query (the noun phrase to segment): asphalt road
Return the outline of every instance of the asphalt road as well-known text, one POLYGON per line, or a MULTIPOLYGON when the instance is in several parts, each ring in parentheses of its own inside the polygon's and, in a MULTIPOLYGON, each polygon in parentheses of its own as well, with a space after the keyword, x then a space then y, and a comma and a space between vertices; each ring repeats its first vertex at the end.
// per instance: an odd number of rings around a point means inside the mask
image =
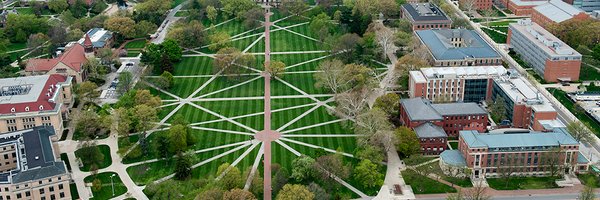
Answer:
POLYGON ((182 7, 185 3, 183 3, 170 10, 165 19, 157 31, 157 35, 151 42, 155 44, 158 44, 163 42, 165 38, 168 31, 169 26, 171 26, 176 20, 177 22, 178 17, 175 17, 175 15, 182 7))

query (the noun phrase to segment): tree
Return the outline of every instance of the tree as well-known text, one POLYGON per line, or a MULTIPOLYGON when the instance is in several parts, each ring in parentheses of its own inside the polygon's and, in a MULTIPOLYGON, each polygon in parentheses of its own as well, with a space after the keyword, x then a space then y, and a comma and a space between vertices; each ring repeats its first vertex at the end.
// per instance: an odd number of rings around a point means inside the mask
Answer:
POLYGON ((573 47, 577 47, 581 45, 587 46, 589 48, 594 48, 594 46, 600 42, 600 21, 593 19, 588 19, 582 20, 574 18, 557 24, 552 24, 548 25, 547 30, 560 39, 566 43, 573 47))
POLYGON ((580 193, 578 200, 594 200, 596 197, 594 190, 594 186, 595 180, 592 178, 588 178, 590 179, 584 181, 586 182, 585 186, 580 193))
POLYGON ((135 105, 133 115, 137 122, 136 130, 139 132, 142 132, 143 136, 145 136, 147 130, 148 130, 153 126, 152 122, 154 122, 158 121, 158 119, 156 107, 151 107, 147 105, 143 104, 135 105))
POLYGON ((175 41, 182 47, 187 48, 193 48, 202 46, 205 42, 206 38, 205 37, 205 28, 202 23, 196 20, 191 20, 193 21, 187 22, 177 23, 174 27, 169 30, 166 37, 175 41))
POLYGON ((360 181, 365 188, 375 188, 381 186, 383 183, 383 179, 384 175, 380 173, 379 173, 377 165, 373 163, 369 160, 363 160, 355 167, 354 172, 354 179, 356 180, 360 180, 360 181))
POLYGON ((583 143, 587 143, 593 140, 593 134, 584 124, 579 121, 573 121, 568 124, 567 127, 568 132, 578 141, 583 143))
POLYGON ((382 144, 387 150, 393 143, 386 142, 382 139, 389 139, 384 135, 391 134, 392 126, 388 120, 386 113, 381 110, 377 108, 372 109, 357 116, 354 129, 355 133, 365 136, 357 138, 361 146, 367 146, 371 145, 378 146, 382 144))
POLYGON ((357 158, 362 159, 367 159, 374 163, 379 163, 383 162, 384 158, 384 151, 383 153, 381 146, 368 145, 366 146, 360 146, 356 154, 357 158))
POLYGON ((136 22, 132 19, 128 17, 116 15, 107 19, 104 23, 104 27, 108 30, 119 33, 120 34, 126 38, 134 38, 136 35, 136 29, 135 31, 136 22))
POLYGON ((400 127, 395 130, 395 134, 398 141, 396 146, 397 150, 405 156, 409 156, 420 152, 420 144, 417 136, 415 132, 409 128, 407 127, 401 126, 403 127, 400 127))
POLYGON ((549 173, 549 176, 553 177, 561 175, 566 166, 565 163, 569 164, 572 160, 566 160, 566 156, 565 156, 563 151, 559 148, 554 148, 543 154, 543 158, 542 156, 541 161, 545 166, 546 164, 546 169, 549 173), (565 160, 561 160, 561 158, 563 159, 565 160))
POLYGON ((410 71, 417 70, 422 68, 429 67, 429 65, 426 60, 423 59, 410 54, 406 55, 405 55, 398 59, 398 60, 395 66, 395 70, 396 70, 402 75, 408 75, 409 70, 410 71))
POLYGON ((277 195, 276 200, 313 200, 315 195, 311 192, 310 192, 306 186, 298 184, 286 184, 282 189, 277 195))
POLYGON ((46 18, 38 18, 34 15, 22 14, 9 14, 6 18, 6 22, 4 30, 7 38, 12 42, 26 42, 29 35, 33 34, 42 33, 46 33, 49 27, 46 18))
POLYGON ((350 166, 344 164, 341 155, 333 154, 321 156, 316 159, 315 166, 315 170, 318 174, 322 180, 332 182, 334 181, 330 175, 332 174, 336 176, 341 179, 347 179, 350 175, 350 166))
POLYGON ((231 17, 235 17, 241 19, 244 17, 244 13, 256 7, 257 6, 253 1, 249 0, 221 0, 221 3, 223 6, 221 10, 226 14, 231 17))
POLYGON ((79 29, 70 29, 68 33, 67 32, 66 40, 68 41, 72 41, 79 40, 85 33, 79 29))
POLYGON ((130 90, 132 85, 133 79, 131 72, 126 71, 124 72, 119 73, 118 77, 119 83, 117 86, 117 91, 119 94, 123 94, 129 91, 130 90))
POLYGON ((314 163, 315 165, 315 161, 313 158, 306 156, 302 155, 304 156, 298 157, 292 161, 292 171, 291 178, 292 178, 299 182, 309 179, 313 176, 314 173, 313 168, 314 163))
MULTIPOLYGON (((112 116, 114 117, 113 121, 115 122, 114 127, 115 125, 115 129, 119 135, 119 136, 126 137, 129 135, 129 131, 131 130, 131 126, 133 122, 131 116, 130 112, 128 109, 124 108, 121 107, 114 110, 114 114, 112 116)), ((127 139, 125 139, 125 141, 130 141, 127 139)))
POLYGON ((135 24, 134 29, 134 37, 142 38, 146 37, 150 34, 157 30, 157 25, 145 20, 144 20, 135 24))
POLYGON ((263 9, 259 8, 253 8, 249 10, 243 15, 244 17, 243 23, 244 25, 247 29, 252 29, 257 28, 262 25, 261 21, 264 18, 263 9))
POLYGON ((108 70, 106 66, 101 64, 98 59, 91 57, 93 58, 88 58, 86 62, 84 63, 83 68, 88 74, 88 76, 89 80, 98 83, 102 84, 102 82, 98 82, 98 80, 103 80, 103 76, 107 74, 108 70))
POLYGON ((270 65, 265 69, 271 76, 276 77, 282 77, 284 72, 285 72, 285 67, 286 67, 285 63, 284 63, 280 61, 272 61, 268 64, 270 65))
POLYGON ((317 34, 320 40, 320 41, 324 41, 324 39, 330 35, 332 26, 330 19, 330 18, 326 13, 322 13, 318 15, 317 15, 311 19, 309 26, 310 31, 317 34))
POLYGON ((156 108, 160 107, 161 104, 162 106, 161 100, 159 96, 152 95, 149 90, 136 90, 135 97, 135 105, 146 105, 152 108, 156 108))
POLYGON ((207 6, 206 9, 206 15, 209 20, 214 24, 215 24, 218 14, 217 10, 212 6, 207 6))
POLYGON ((218 172, 217 170, 216 176, 221 176, 229 167, 229 171, 222 176, 218 181, 218 183, 223 189, 230 190, 236 188, 240 188, 242 184, 242 178, 240 170, 236 167, 231 167, 229 163, 222 163, 218 168, 218 172))
POLYGON ((75 0, 75 2, 70 5, 69 8, 70 12, 72 13, 75 18, 82 18, 86 16, 87 15, 87 11, 86 4, 83 0, 75 0))
POLYGON ((213 63, 213 71, 217 72, 222 71, 222 73, 226 75, 231 75, 227 78, 235 79, 239 79, 241 74, 243 71, 241 66, 248 66, 255 63, 255 57, 250 54, 243 53, 239 50, 233 47, 229 47, 219 50, 215 56, 215 60, 213 63))
POLYGON ((66 43, 67 33, 64 24, 59 22, 60 23, 53 24, 48 31, 49 40, 50 40, 52 44, 56 45, 60 45, 66 43))
POLYGON ((300 14, 308 8, 308 6, 304 0, 282 0, 281 3, 280 8, 284 14, 290 13, 294 15, 298 15, 300 14))
POLYGON ((96 178, 95 178, 92 183, 92 190, 95 191, 100 191, 102 187, 102 183, 100 179, 96 178))
POLYGON ((331 197, 331 195, 327 193, 327 191, 317 184, 313 182, 311 182, 308 186, 308 190, 314 194, 315 195, 314 199, 319 200, 326 199, 330 199, 331 197))
POLYGON ((374 108, 378 108, 380 109, 388 115, 388 117, 392 117, 398 115, 398 112, 400 103, 400 98, 398 94, 394 93, 389 93, 384 95, 377 98, 373 106, 374 108))
POLYGON ((66 0, 49 0, 47 4, 49 9, 55 12, 56 13, 61 13, 67 9, 69 5, 68 4, 66 0))
POLYGON ((275 174, 273 179, 272 182, 273 182, 272 191, 273 194, 277 194, 283 187, 285 185, 288 183, 289 177, 288 171, 284 168, 280 168, 279 165, 275 164, 273 164, 272 167, 272 172, 275 174))
POLYGON ((492 118, 495 122, 500 122, 505 119, 506 115, 505 101, 504 98, 503 98, 498 95, 497 95, 494 102, 488 102, 488 111, 489 111, 492 118))
POLYGON ((173 71, 173 62, 179 62, 182 57, 182 50, 179 46, 176 41, 170 39, 166 39, 163 43, 159 44, 151 44, 147 46, 145 50, 142 51, 141 62, 152 65, 155 67, 159 67, 162 71, 173 71))
POLYGON ((493 8, 489 8, 481 11, 481 14, 482 16, 485 20, 487 25, 489 26, 489 22, 495 17, 497 17, 498 14, 497 14, 496 10, 492 9, 493 8))
POLYGON ((218 188, 213 188, 204 191, 196 196, 194 200, 222 200, 223 198, 224 191, 218 188))
POLYGON ((354 54, 355 54, 358 44, 362 43, 362 38, 356 34, 354 33, 347 33, 339 37, 333 42, 328 42, 332 44, 331 46, 332 54, 336 54, 343 60, 347 63, 349 63, 356 59, 354 54))
POLYGON ((398 46, 402 47, 407 46, 410 44, 413 39, 412 36, 414 36, 410 33, 409 32, 397 31, 395 34, 395 39, 393 40, 395 45, 398 46))
POLYGON ((339 104, 335 108, 335 113, 341 117, 351 119, 353 120, 365 109, 367 105, 365 100, 369 93, 366 89, 356 89, 358 90, 353 90, 339 94, 334 97, 337 104, 339 104))
POLYGON ((223 200, 256 200, 256 198, 251 192, 244 190, 236 188, 234 189, 233 189, 224 193, 223 196, 223 200))
POLYGON ((184 180, 190 177, 191 175, 192 158, 193 154, 186 154, 179 152, 176 157, 175 163, 176 161, 175 172, 175 178, 178 180, 184 180))
POLYGON ((50 38, 44 34, 42 33, 36 33, 38 34, 34 34, 30 35, 27 41, 27 48, 31 49, 30 54, 30 55, 35 56, 36 56, 42 53, 45 49, 43 46, 44 44, 50 40, 50 38))
POLYGON ((97 56, 100 60, 102 62, 100 63, 105 65, 110 63, 113 59, 113 51, 110 49, 112 48, 104 47, 99 49, 98 49, 96 53, 96 58, 97 56))
POLYGON ((372 32, 366 32, 363 36, 362 41, 359 45, 356 52, 356 55, 360 63, 369 63, 373 61, 371 60, 382 60, 380 59, 385 57, 384 56, 382 50, 383 50, 380 45, 377 38, 376 34, 372 32))
POLYGON ((82 143, 76 154, 81 160, 84 165, 89 166, 95 165, 96 167, 104 162, 104 156, 95 142, 91 141, 87 141, 82 143))
POLYGON ((600 60, 600 44, 596 44, 592 50, 593 50, 592 55, 594 59, 599 60, 600 60))
POLYGON ((186 137, 187 133, 187 129, 185 126, 181 125, 175 125, 170 128, 169 131, 168 142, 169 140, 169 148, 168 148, 170 153, 180 153, 186 150, 187 148, 187 141, 186 137))
POLYGON ((316 80, 315 87, 320 88, 324 88, 334 93, 334 94, 338 94, 342 92, 342 91, 346 89, 346 78, 342 72, 344 67, 344 65, 341 61, 337 60, 327 60, 320 63, 317 70, 323 72, 314 74, 316 80))
POLYGON ((139 3, 134 7, 135 13, 133 17, 135 21, 141 21, 145 20, 153 23, 154 24, 160 24, 164 18, 165 13, 170 9, 172 4, 172 0, 146 0, 145 2, 139 3))
POLYGON ((157 81, 157 86, 164 89, 168 89, 172 87, 174 84, 174 79, 173 75, 169 72, 167 71, 163 71, 163 72, 160 76, 157 81))
POLYGON ((99 97, 100 93, 96 90, 98 87, 95 83, 88 81, 86 81, 79 84, 78 85, 75 91, 75 92, 80 99, 85 102, 93 102, 95 98, 99 97))
POLYGON ((466 11, 468 15, 469 14, 472 14, 475 8, 476 8, 475 6, 476 0, 465 0, 459 5, 461 8, 461 9, 466 11))
POLYGON ((209 35, 209 39, 210 45, 208 48, 213 51, 221 49, 229 46, 229 41, 230 43, 231 37, 226 32, 222 31, 216 31, 209 35))
POLYGON ((384 25, 382 21, 376 21, 378 22, 374 22, 369 25, 369 31, 374 32, 377 40, 383 51, 382 58, 385 58, 390 51, 391 51, 396 39, 395 34, 392 30, 384 25))

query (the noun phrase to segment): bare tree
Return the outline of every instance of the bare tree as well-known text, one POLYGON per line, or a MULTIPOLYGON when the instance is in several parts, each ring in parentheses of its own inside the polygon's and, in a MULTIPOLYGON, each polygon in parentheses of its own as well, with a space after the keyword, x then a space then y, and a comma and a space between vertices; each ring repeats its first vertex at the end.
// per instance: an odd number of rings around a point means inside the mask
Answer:
POLYGON ((346 79, 342 73, 344 65, 341 61, 337 60, 328 60, 320 63, 318 69, 322 73, 315 73, 315 78, 316 80, 315 87, 320 88, 325 88, 332 92, 335 94, 341 93, 340 92, 345 89, 346 79))
POLYGON ((573 121, 567 125, 567 129, 568 131, 577 141, 586 143, 592 140, 594 136, 593 136, 591 131, 585 127, 585 125, 579 121, 573 121))
POLYGON ((467 13, 472 14, 475 8, 475 4, 476 0, 463 0, 460 5, 461 9, 465 10, 467 13))
POLYGON ((358 140, 361 145, 373 145, 377 146, 382 145, 384 146, 386 151, 395 144, 396 141, 395 136, 392 131, 393 126, 390 123, 385 112, 378 108, 374 108, 360 115, 359 114, 356 120, 355 127, 355 132, 359 134, 366 136, 364 137, 360 137, 358 140))
POLYGON ((360 88, 362 89, 353 90, 343 93, 336 95, 335 98, 337 105, 335 108, 335 112, 339 117, 347 118, 352 120, 356 120, 356 117, 365 109, 367 105, 365 100, 369 93, 368 89, 364 88, 360 88))
POLYGON ((508 187, 509 182, 511 177, 514 175, 515 171, 516 171, 514 166, 510 164, 502 165, 502 164, 499 166, 497 166, 497 172, 501 178, 505 180, 505 187, 508 187))
MULTIPOLYGON (((565 153, 559 148, 555 148, 541 155, 543 156, 541 160, 542 164, 546 166, 547 171, 548 171, 550 176, 552 177, 561 175, 561 173, 565 167, 564 162, 562 162, 561 157, 565 159, 566 159, 566 156, 564 156, 560 155, 565 153)), ((566 161, 569 162, 571 161, 566 161)))
POLYGON ((465 191, 464 194, 464 200, 490 200, 491 198, 492 197, 487 194, 487 188, 482 185, 481 183, 477 183, 470 189, 465 191))
POLYGON ((396 39, 394 31, 384 25, 383 22, 379 21, 374 21, 376 22, 372 22, 369 26, 369 31, 374 32, 379 44, 380 44, 383 50, 382 58, 385 58, 390 51, 391 51, 394 46, 394 43, 396 39))

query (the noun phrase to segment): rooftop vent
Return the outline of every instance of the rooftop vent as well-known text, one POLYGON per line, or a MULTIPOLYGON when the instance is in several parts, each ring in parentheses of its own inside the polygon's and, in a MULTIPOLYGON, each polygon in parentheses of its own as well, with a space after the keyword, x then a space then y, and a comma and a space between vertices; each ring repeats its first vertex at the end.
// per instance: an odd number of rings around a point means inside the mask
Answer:
POLYGON ((34 158, 35 160, 39 160, 39 156, 35 156, 34 158))

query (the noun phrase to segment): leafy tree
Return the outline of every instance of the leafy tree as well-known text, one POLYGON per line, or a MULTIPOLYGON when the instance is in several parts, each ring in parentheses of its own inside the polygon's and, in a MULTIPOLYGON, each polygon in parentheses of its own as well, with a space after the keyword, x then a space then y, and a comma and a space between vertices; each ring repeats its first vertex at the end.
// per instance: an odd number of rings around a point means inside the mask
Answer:
POLYGON ((235 17, 240 19, 244 18, 244 14, 248 11, 257 6, 256 3, 250 0, 221 0, 221 4, 223 5, 222 11, 230 17, 235 17))
POLYGON ((411 33, 413 31, 412 29, 412 25, 408 19, 399 19, 396 23, 396 25, 399 31, 407 33, 411 33))
POLYGON ((316 33, 321 41, 325 41, 323 40, 330 35, 332 26, 330 19, 330 18, 326 13, 322 13, 318 15, 317 15, 311 19, 311 21, 309 25, 311 32, 316 33))
POLYGON ((134 30, 134 37, 142 38, 147 36, 157 30, 158 26, 146 20, 142 20, 144 21, 137 22, 133 28, 134 30))
POLYGON ((391 132, 393 127, 389 121, 386 113, 381 110, 377 108, 375 108, 361 114, 357 117, 354 129, 356 133, 365 136, 363 137, 359 137, 358 141, 361 146, 367 146, 372 145, 376 146, 383 145, 387 149, 395 143, 393 136, 391 132))
POLYGON ((70 41, 74 41, 78 40, 83 37, 85 33, 79 29, 70 29, 66 37, 68 38, 65 40, 70 41))
POLYGON ((399 106, 400 98, 398 94, 394 93, 389 93, 384 95, 377 98, 373 106, 374 108, 378 108, 385 112, 388 116, 389 117, 395 116, 398 115, 399 106))
POLYGON ((315 161, 313 158, 306 156, 300 156, 302 157, 298 157, 292 161, 292 169, 291 178, 292 178, 299 182, 310 179, 313 175, 314 174, 313 167, 314 163, 315 165, 315 161))
POLYGON ((410 32, 398 31, 395 34, 394 44, 401 47, 408 46, 413 40, 412 36, 413 36, 410 32))
POLYGON ((169 143, 169 152, 174 153, 180 153, 186 150, 187 148, 187 138, 186 140, 187 133, 187 129, 185 126, 181 125, 174 125, 176 126, 172 126, 169 130, 169 135, 168 139, 169 143))
POLYGON ((186 154, 179 152, 176 157, 175 163, 176 161, 175 172, 175 178, 178 180, 184 180, 190 177, 191 176, 192 164, 192 158, 193 154, 186 154))
POLYGON ((107 19, 104 23, 104 27, 108 30, 119 33, 120 34, 126 38, 132 38, 136 37, 136 32, 135 28, 136 26, 136 22, 132 19, 128 17, 116 15, 107 19))
POLYGON ((207 6, 206 9, 206 15, 207 17, 213 24, 217 22, 216 21, 218 14, 217 10, 212 6, 207 6))
POLYGON ((141 21, 145 20, 151 22, 155 24, 160 24, 164 17, 164 14, 171 8, 172 0, 147 0, 142 3, 138 3, 134 8, 135 12, 133 17, 135 21, 141 21))
POLYGON ((397 150, 405 156, 409 156, 420 152, 420 144, 417 136, 415 132, 409 128, 405 127, 401 126, 403 127, 400 127, 395 130, 395 134, 398 141, 396 147, 397 150))
POLYGON ((196 20, 194 20, 186 23, 184 22, 176 24, 173 28, 170 29, 167 35, 167 38, 171 39, 177 42, 181 47, 188 48, 193 48, 202 46, 205 42, 206 38, 205 37, 205 28, 202 23, 196 20))
POLYGON ((242 178, 240 170, 236 167, 231 167, 230 169, 230 163, 222 163, 218 168, 218 172, 217 170, 216 176, 219 176, 225 172, 229 167, 229 171, 222 176, 218 181, 219 185, 224 189, 229 190, 236 188, 240 188, 242 185, 242 178))
POLYGON ((77 150, 77 154, 83 164, 89 166, 93 165, 97 166, 103 163, 105 158, 104 157, 96 143, 91 141, 87 141, 83 143, 82 143, 81 147, 77 150))
POLYGON ((157 108, 161 106, 159 105, 162 105, 160 97, 156 96, 151 94, 149 90, 137 90, 135 94, 135 104, 138 105, 146 105, 152 108, 157 108))
POLYGON ((209 35, 209 38, 208 38, 211 45, 208 48, 213 51, 221 49, 229 46, 229 41, 230 43, 231 37, 226 32, 222 31, 216 31, 209 35))
POLYGON ((163 43, 159 44, 152 44, 148 45, 144 51, 142 51, 141 62, 157 67, 163 71, 173 71, 173 62, 179 62, 182 57, 182 50, 179 46, 176 41, 170 39, 166 39, 163 43))
POLYGON ((102 187, 102 183, 100 179, 96 178, 95 178, 92 183, 92 189, 97 192, 98 191, 100 191, 102 187))
POLYGON ((69 9, 75 18, 81 18, 86 16, 87 15, 87 11, 86 4, 83 0, 75 0, 75 2, 69 6, 69 9))
POLYGON ((174 84, 174 79, 172 74, 171 73, 167 71, 163 71, 163 72, 160 76, 157 81, 157 86, 161 87, 159 88, 167 89, 171 88, 174 84))
POLYGON ((108 74, 108 68, 104 65, 101 64, 98 59, 94 58, 88 58, 86 62, 84 63, 83 68, 87 71, 89 80, 95 82, 99 84, 102 84, 104 75, 108 74), (102 80, 102 81, 99 82, 99 80, 102 80))
POLYGON ((66 26, 62 23, 55 23, 57 24, 53 24, 48 31, 48 35, 50 40, 52 44, 56 45, 60 45, 65 43, 67 42, 66 37, 67 37, 67 33, 65 28, 66 26))
POLYGON ((585 143, 591 142, 593 139, 593 134, 584 124, 579 121, 573 121, 568 124, 567 127, 568 132, 574 137, 577 141, 585 143))
POLYGON ((167 135, 163 134, 158 134, 156 138, 152 141, 151 147, 154 151, 155 152, 155 156, 159 158, 167 158, 170 156, 169 145, 169 139, 167 135))
POLYGON ((182 192, 190 192, 188 191, 184 191, 188 189, 188 187, 183 187, 180 181, 179 181, 171 179, 165 181, 158 184, 152 183, 151 183, 147 185, 145 190, 143 191, 153 200, 163 200, 178 199, 178 198, 183 196, 182 192))
POLYGON ((277 194, 283 187, 283 186, 287 184, 289 180, 289 176, 288 171, 284 168, 280 168, 279 165, 275 164, 273 164, 272 167, 272 172, 275 174, 272 181, 273 182, 272 191, 273 194, 277 194))
POLYGON ((335 96, 335 100, 338 105, 335 108, 335 113, 341 117, 346 118, 354 120, 361 113, 365 110, 367 105, 365 100, 369 93, 367 89, 359 89, 353 90, 339 94, 335 96))
POLYGON ((269 67, 266 70, 271 76, 276 77, 282 77, 285 70, 286 64, 280 61, 272 61, 269 63, 269 67))
POLYGON ((383 162, 384 157, 384 153, 381 148, 382 147, 370 145, 365 145, 367 146, 361 146, 358 150, 356 154, 359 159, 367 159, 374 163, 379 163, 383 162))
POLYGON ((323 72, 314 74, 316 80, 315 87, 320 88, 324 88, 334 93, 334 94, 338 94, 345 90, 346 90, 346 78, 342 72, 345 65, 339 60, 327 60, 320 63, 317 70, 323 72))
POLYGON ((133 115, 137 121, 138 122, 136 128, 137 131, 145 133, 148 130, 153 126, 152 122, 154 122, 158 120, 157 112, 155 107, 151 107, 147 105, 143 104, 135 105, 133 115))
POLYGON ((332 43, 331 48, 332 54, 335 54, 346 63, 350 63, 354 61, 355 59, 356 47, 357 49, 358 44, 362 43, 362 38, 356 34, 352 33, 348 33, 334 39, 336 40, 328 43, 332 43))
POLYGON ((222 200, 225 191, 221 189, 217 188, 214 188, 203 191, 202 193, 198 194, 194 200, 222 200))
POLYGON ((302 0, 282 0, 281 3, 280 8, 283 13, 290 13, 294 15, 298 15, 300 14, 308 8, 306 1, 302 0))
POLYGON ((243 23, 245 28, 249 29, 253 29, 258 27, 261 26, 261 20, 264 20, 264 13, 263 9, 259 8, 256 7, 249 10, 243 15, 244 17, 243 23))
POLYGON ((75 91, 76 94, 82 101, 87 102, 91 102, 96 98, 100 96, 99 91, 95 90, 99 87, 94 83, 89 81, 85 81, 77 85, 77 87, 75 91))
POLYGON ((343 160, 340 155, 332 154, 321 156, 316 159, 315 170, 319 174, 321 179, 327 181, 331 183, 335 181, 330 175, 331 173, 341 179, 346 179, 350 176, 351 170, 350 166, 344 164, 343 160))
POLYGON ((377 164, 372 163, 370 160, 362 160, 354 170, 354 179, 356 180, 360 180, 360 181, 365 188, 374 188, 378 187, 383 184, 383 179, 384 175, 380 173, 379 173, 377 164))
POLYGON ((593 58, 597 59, 595 60, 600 60, 600 44, 596 44, 592 50, 593 50, 592 54, 593 58))
POLYGON ((313 182, 311 182, 308 186, 308 190, 314 194, 316 196, 313 198, 318 200, 325 199, 330 199, 331 197, 331 195, 327 193, 327 191, 322 188, 322 187, 317 184, 313 182))
POLYGON ((50 38, 46 35, 42 33, 36 33, 38 34, 34 34, 30 35, 27 41, 27 48, 31 49, 30 55, 35 56, 40 55, 45 49, 43 46, 44 44, 50 40, 50 38))
POLYGON ((429 67, 429 65, 425 59, 409 54, 407 54, 398 59, 398 60, 395 66, 395 70, 399 72, 402 76, 407 76, 409 71, 417 70, 422 68, 429 67))
POLYGON ((377 38, 375 34, 371 32, 368 32, 363 35, 362 41, 357 48, 356 54, 357 58, 360 63, 368 63, 372 61, 373 60, 379 60, 383 57, 382 52, 383 54, 382 49, 378 42, 377 38))
POLYGON ((236 188, 229 191, 228 191, 223 194, 223 200, 256 200, 256 198, 251 192, 244 190, 236 188))
POLYGON ((243 68, 240 66, 249 66, 255 62, 255 57, 250 54, 243 53, 239 50, 233 47, 228 47, 223 49, 219 50, 215 56, 215 60, 213 63, 213 71, 217 72, 222 71, 223 74, 230 75, 236 75, 234 76, 228 76, 228 78, 234 79, 239 79, 242 72, 243 72, 243 68))
POLYGON ((49 0, 47 4, 49 9, 55 12, 56 13, 60 13, 66 10, 69 6, 66 0, 49 0))
POLYGON ((117 86, 117 91, 119 94, 123 94, 127 92, 131 89, 133 78, 131 72, 125 71, 127 72, 123 72, 119 73, 118 77, 119 83, 117 86))
POLYGON ((577 19, 572 19, 556 24, 552 24, 547 27, 547 30, 560 39, 566 43, 573 47, 577 47, 580 45, 584 45, 590 48, 592 48, 600 42, 600 21, 593 19, 587 19, 583 20, 577 19))
POLYGON ((585 186, 580 193, 578 199, 583 200, 594 200, 596 197, 594 190, 594 186, 595 180, 592 178, 591 178, 587 180, 585 186))
POLYGON ((495 122, 500 122, 506 118, 506 113, 505 102, 504 98, 503 98, 498 95, 497 95, 495 99, 495 101, 492 101, 488 102, 488 111, 489 111, 492 118, 495 122))
POLYGON ((113 59, 113 51, 110 49, 112 48, 104 47, 99 49, 98 49, 96 53, 96 57, 100 59, 101 63, 105 65, 110 63, 113 59))
MULTIPOLYGON (((131 130, 131 126, 133 122, 131 116, 131 114, 129 110, 121 107, 114 110, 113 119, 115 123, 115 129, 119 135, 119 136, 126 137, 129 135, 129 131, 131 130)), ((129 139, 125 139, 126 142, 129 139)))
POLYGON ((276 200, 313 200, 315 195, 311 192, 310 192, 306 186, 298 184, 285 184, 282 189, 277 195, 276 200))

